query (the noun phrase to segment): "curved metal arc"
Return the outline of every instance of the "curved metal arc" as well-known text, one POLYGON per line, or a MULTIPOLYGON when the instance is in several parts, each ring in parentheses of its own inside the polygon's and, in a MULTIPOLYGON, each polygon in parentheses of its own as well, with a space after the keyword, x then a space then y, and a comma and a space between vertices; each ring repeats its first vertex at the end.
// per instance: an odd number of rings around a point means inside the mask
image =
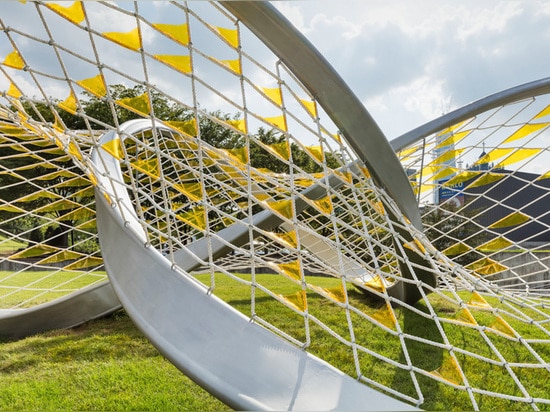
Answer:
MULTIPOLYGON (((191 259, 175 266, 158 251, 144 243, 144 233, 136 214, 129 205, 120 204, 129 201, 122 183, 110 182, 110 177, 119 177, 121 173, 116 160, 110 156, 100 156, 100 148, 92 152, 92 161, 96 169, 99 184, 96 189, 97 221, 104 261, 114 290, 131 318, 163 355, 195 381, 229 405, 237 409, 313 410, 340 409, 413 410, 411 406, 368 387, 256 324, 180 272, 196 265, 191 259), (109 191, 109 197, 115 201, 110 205, 99 188, 114 185, 115 196, 109 191)), ((133 123, 132 130, 139 128, 139 123, 133 123)), ((114 134, 106 134, 106 139, 114 138, 114 134)))
POLYGON ((425 137, 454 125, 471 117, 476 114, 484 112, 497 107, 518 101, 523 99, 550 93, 550 77, 549 77, 510 88, 506 90, 487 96, 448 113, 438 118, 424 124, 390 141, 392 149, 397 152, 416 142, 425 137))
POLYGON ((0 311, 0 337, 13 339, 26 337, 49 330, 71 328, 90 320, 96 319, 111 313, 119 309, 121 305, 108 281, 85 288, 59 299, 29 308, 0 311))
POLYGON ((230 1, 219 2, 247 26, 254 34, 276 54, 317 100, 367 167, 378 185, 384 188, 396 202, 402 212, 418 229, 422 229, 421 218, 410 183, 395 153, 391 148, 387 139, 361 102, 328 62, 315 48, 286 18, 267 2, 230 1))
MULTIPOLYGON (((389 194, 401 211, 418 230, 423 230, 420 212, 409 180, 395 152, 384 135, 361 102, 322 55, 314 47, 286 18, 267 2, 221 1, 220 3, 247 26, 261 41, 273 51, 317 100, 367 167, 375 182, 389 194)), ((400 264, 404 276, 415 281, 421 280, 431 286, 435 286, 436 280, 434 273, 420 268, 430 266, 429 262, 422 256, 407 249, 403 260, 411 259, 418 267, 414 274, 404 262, 400 264)), ((397 282, 391 293, 391 295, 413 304, 420 296, 416 284, 397 282)), ((400 234, 406 242, 414 240, 408 231, 400 230, 400 234)), ((392 221, 399 222, 398 216, 391 215, 392 221)))

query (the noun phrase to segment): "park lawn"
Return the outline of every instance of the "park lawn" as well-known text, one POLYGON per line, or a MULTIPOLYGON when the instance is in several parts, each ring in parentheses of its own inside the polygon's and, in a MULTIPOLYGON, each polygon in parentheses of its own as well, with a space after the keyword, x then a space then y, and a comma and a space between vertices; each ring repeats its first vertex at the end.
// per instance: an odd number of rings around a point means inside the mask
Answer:
MULTIPOLYGON (((220 410, 228 408, 196 386, 160 355, 131 323, 123 310, 114 315, 65 331, 54 331, 18 341, 0 343, 0 410, 50 410, 54 409, 107 410, 220 410)), ((409 371, 385 363, 381 358, 404 364, 405 355, 398 337, 352 314, 356 342, 379 355, 359 354, 359 362, 364 375, 376 377, 383 384, 413 397, 417 396, 409 371)), ((306 341, 303 318, 261 290, 263 286, 279 296, 296 296, 296 285, 277 275, 256 275, 255 314, 298 341, 306 341)), ((310 336, 309 351, 355 377, 352 351, 314 322, 309 322, 310 336)), ((518 396, 517 387, 501 367, 493 366, 459 353, 457 357, 472 385, 518 396)), ((469 410, 473 409, 466 393, 417 373, 420 387, 426 399, 421 408, 431 410, 469 410)), ((251 314, 249 275, 239 275, 232 278, 217 273, 213 279, 208 275, 198 275, 198 279, 209 286, 215 285, 215 294, 246 315, 251 314)), ((345 311, 314 292, 308 292, 308 310, 311 316, 336 330, 342 337, 349 338, 345 311)), ((421 314, 429 312, 424 303, 417 303, 418 313, 400 308, 395 311, 400 327, 405 333, 441 343, 442 339, 436 327, 421 314)), ((415 365, 428 372, 437 370, 449 356, 440 348, 420 341, 408 340, 407 355, 415 365)), ((443 323, 450 344, 481 356, 493 357, 488 345, 470 328, 443 323)), ((509 362, 532 362, 532 355, 517 342, 499 334, 487 333, 491 341, 509 362)), ((547 379, 544 370, 521 370, 520 376, 528 391, 536 396, 547 396, 547 379)), ((479 406, 484 410, 528 410, 531 406, 475 394, 479 406)), ((364 313, 370 316, 380 312, 381 303, 350 287, 348 294, 350 301, 364 313)), ((460 312, 443 297, 431 294, 431 302, 439 316, 454 319, 460 312)), ((507 318, 509 325, 524 337, 539 338, 538 332, 528 325, 507 318)), ((339 284, 337 279, 314 277, 307 280, 326 290, 336 290, 339 284)), ((492 323, 491 313, 471 311, 479 324, 492 323)), ((545 345, 535 348, 545 359, 550 360, 550 352, 545 345)), ((499 302, 488 302, 496 307, 499 302)))
POLYGON ((4 271, 0 271, 0 309, 8 309, 16 306, 21 308, 30 307, 62 297, 82 288, 108 279, 105 271, 93 271, 89 272, 67 271, 61 269, 54 272, 44 270, 40 271, 34 270, 29 270, 18 272, 4 271))

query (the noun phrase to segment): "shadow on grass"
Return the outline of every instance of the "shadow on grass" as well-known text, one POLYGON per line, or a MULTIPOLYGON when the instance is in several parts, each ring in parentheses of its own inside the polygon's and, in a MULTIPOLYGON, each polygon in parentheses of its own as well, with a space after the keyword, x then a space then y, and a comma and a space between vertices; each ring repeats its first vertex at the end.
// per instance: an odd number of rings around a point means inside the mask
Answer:
MULTIPOLYGON (((444 349, 413 339, 405 339, 408 355, 413 366, 420 368, 426 371, 433 371, 437 369, 441 366, 443 361, 444 349)), ((443 339, 435 323, 417 313, 405 308, 401 308, 402 318, 402 327, 405 334, 410 335, 433 342, 443 343, 443 339)), ((434 380, 423 377, 416 374, 422 393, 426 396, 427 400, 437 397, 438 388, 439 384, 434 380)), ((402 387, 412 387, 412 380, 410 371, 398 369, 394 377, 394 381, 392 386, 398 390, 402 387)), ((426 306, 420 302, 415 305, 415 308, 423 312, 428 313, 426 306)), ((399 362, 403 364, 407 364, 407 358, 402 349, 399 362)), ((407 393, 414 397, 419 396, 415 393, 407 393)), ((424 407, 430 407, 428 402, 424 407)))

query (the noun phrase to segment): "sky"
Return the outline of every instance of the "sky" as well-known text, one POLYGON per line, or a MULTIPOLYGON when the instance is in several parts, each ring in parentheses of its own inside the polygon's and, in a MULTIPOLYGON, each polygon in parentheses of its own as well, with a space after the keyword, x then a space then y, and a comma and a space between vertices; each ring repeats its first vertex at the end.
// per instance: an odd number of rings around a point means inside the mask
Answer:
MULTIPOLYGON (((294 0, 272 2, 322 53, 354 91, 390 140, 444 113, 485 96, 517 85, 550 76, 550 3, 546 0, 357 0, 294 0)), ((162 2, 146 2, 139 5, 142 9, 148 7, 157 14, 160 21, 164 21, 162 2)), ((14 0, 15 6, 11 15, 4 16, 6 21, 22 16, 18 8, 30 7, 14 0)), ((120 31, 128 29, 118 17, 116 22, 105 21, 106 27, 118 27, 120 31)), ((78 38, 59 35, 64 42, 78 44, 78 38)), ((122 56, 108 58, 126 69, 122 56)), ((4 55, 10 51, 11 45, 6 42, 0 48, 4 55)), ((4 5, 1 13, 10 13, 4 5)), ((35 53, 37 60, 41 54, 35 53)))
POLYGON ((550 1, 520 0, 423 0, 419 1, 401 0, 297 0, 275 2, 275 6, 298 27, 328 60, 355 92, 390 140, 442 114, 493 93, 521 84, 550 76, 550 1))

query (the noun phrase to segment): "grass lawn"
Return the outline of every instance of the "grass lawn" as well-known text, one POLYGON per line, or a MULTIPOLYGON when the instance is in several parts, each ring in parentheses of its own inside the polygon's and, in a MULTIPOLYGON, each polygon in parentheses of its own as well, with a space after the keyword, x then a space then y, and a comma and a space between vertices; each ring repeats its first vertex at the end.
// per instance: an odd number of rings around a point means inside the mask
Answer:
MULTIPOLYGON (((163 359, 121 311, 107 318, 88 323, 72 330, 51 332, 19 341, 0 343, 0 410, 50 410, 54 409, 91 410, 221 410, 227 407, 196 386, 167 361, 163 359)), ((415 366, 429 372, 440 368, 449 355, 442 349, 417 340, 408 340, 406 356, 398 337, 352 314, 356 343, 379 355, 359 353, 360 367, 363 375, 377 377, 378 382, 414 397, 416 392, 409 372, 380 360, 380 357, 402 364, 407 355, 415 366)), ((472 386, 519 396, 517 387, 502 367, 493 366, 474 357, 458 353, 457 357, 472 386)), ((256 287, 254 308, 257 315, 299 341, 307 341, 303 318, 256 287)), ((315 322, 309 322, 310 342, 308 350, 355 377, 354 353, 315 322)), ((419 385, 426 399, 421 408, 431 410, 472 410, 467 393, 417 373, 419 385)), ((348 319, 342 309, 314 292, 308 293, 308 312, 319 321, 330 326, 345 338, 349 338, 348 319)), ((489 346, 472 328, 443 323, 447 338, 454 347, 470 351, 478 356, 496 358, 489 346)), ((214 280, 216 294, 247 315, 251 312, 250 296, 251 290, 248 284, 217 274, 214 280)), ((410 310, 396 309, 397 320, 404 332, 431 341, 442 343, 441 334, 431 321, 410 310)), ((509 362, 533 362, 532 355, 518 342, 493 333, 488 333, 490 341, 509 362)), ((517 370, 522 383, 533 396, 548 397, 548 373, 545 369, 517 370)), ((257 275, 257 283, 283 296, 295 296, 296 285, 280 276, 257 275)), ((483 395, 475 395, 479 406, 482 410, 531 410, 530 406, 483 395)), ((348 295, 351 302, 365 314, 372 316, 381 311, 381 304, 350 288, 348 295)), ((440 317, 457 318, 460 310, 440 297, 433 295, 432 303, 440 317)), ((539 338, 540 333, 524 323, 506 319, 509 325, 526 338, 539 338)), ((307 278, 319 287, 328 289, 336 287, 337 280, 330 278, 307 278)), ((479 325, 491 325, 492 313, 471 311, 479 325)), ((550 347, 543 343, 533 346, 544 359, 550 362, 550 347)), ((206 274, 197 278, 209 285, 212 281, 206 274)), ((418 303, 417 310, 427 311, 424 303, 418 303)), ((240 275, 242 279, 248 280, 250 275, 240 275)))
POLYGON ((161 356, 134 326, 123 310, 112 315, 70 330, 49 332, 18 341, 0 343, 0 410, 149 410, 181 411, 188 410, 228 410, 226 406, 192 382, 161 356))

